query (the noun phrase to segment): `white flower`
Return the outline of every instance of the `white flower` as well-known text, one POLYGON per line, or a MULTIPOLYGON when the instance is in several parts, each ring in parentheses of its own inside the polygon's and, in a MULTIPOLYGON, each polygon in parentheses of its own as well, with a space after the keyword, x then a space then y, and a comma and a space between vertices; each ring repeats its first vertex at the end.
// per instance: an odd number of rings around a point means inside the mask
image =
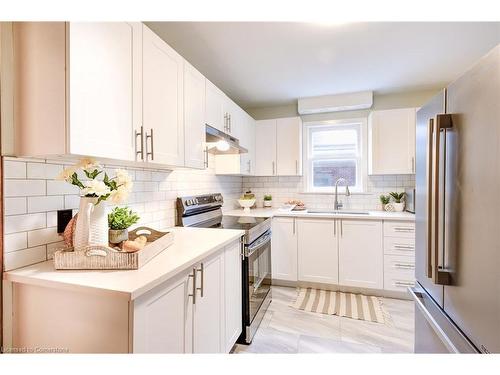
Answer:
POLYGON ((113 190, 111 193, 111 201, 115 204, 120 204, 124 203, 127 199, 129 194, 129 190, 127 190, 124 186, 120 186, 117 190, 113 190))
POLYGON ((72 166, 73 167, 68 167, 66 168, 58 175, 57 180, 62 180, 67 182, 71 182, 72 180, 72 175, 76 172, 76 168, 72 166))
POLYGON ((95 180, 91 180, 86 183, 86 187, 82 190, 84 196, 93 195, 99 196, 103 196, 109 194, 110 194, 110 190, 108 186, 107 187, 103 181, 95 180))
POLYGON ((129 193, 132 189, 133 185, 132 180, 130 176, 126 170, 122 169, 117 169, 116 172, 116 181, 119 188, 121 187, 125 189, 129 193))
POLYGON ((83 158, 76 164, 76 168, 80 168, 88 172, 92 172, 95 170, 100 168, 100 164, 98 162, 91 158, 83 158))

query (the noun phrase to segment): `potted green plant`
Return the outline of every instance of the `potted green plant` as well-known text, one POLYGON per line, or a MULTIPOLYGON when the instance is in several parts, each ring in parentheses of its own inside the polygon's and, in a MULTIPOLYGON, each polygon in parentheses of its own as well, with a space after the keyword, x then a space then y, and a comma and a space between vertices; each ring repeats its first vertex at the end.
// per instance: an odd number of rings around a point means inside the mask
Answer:
POLYGON ((272 207, 272 195, 264 195, 264 201, 263 203, 264 207, 272 207))
POLYGON ((109 237, 109 242, 114 244, 118 244, 124 241, 128 240, 128 228, 132 225, 138 222, 139 218, 137 214, 127 207, 115 207, 108 215, 109 237))
POLYGON ((379 198, 381 202, 382 206, 382 210, 386 210, 387 212, 387 206, 390 202, 390 197, 391 196, 382 194, 379 198))
POLYGON ((389 192, 390 196, 392 197, 394 201, 393 205, 396 212, 402 212, 404 209, 404 204, 405 204, 404 200, 405 194, 404 192, 400 193, 396 192, 389 192))

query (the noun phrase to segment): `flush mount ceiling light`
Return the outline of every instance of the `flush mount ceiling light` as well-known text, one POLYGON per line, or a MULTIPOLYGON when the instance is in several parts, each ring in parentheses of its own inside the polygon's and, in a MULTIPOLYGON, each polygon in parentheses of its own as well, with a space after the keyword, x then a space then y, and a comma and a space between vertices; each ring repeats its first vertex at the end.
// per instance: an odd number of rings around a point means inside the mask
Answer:
POLYGON ((229 143, 227 141, 223 140, 219 140, 218 142, 217 140, 215 147, 220 151, 228 151, 230 147, 229 143))

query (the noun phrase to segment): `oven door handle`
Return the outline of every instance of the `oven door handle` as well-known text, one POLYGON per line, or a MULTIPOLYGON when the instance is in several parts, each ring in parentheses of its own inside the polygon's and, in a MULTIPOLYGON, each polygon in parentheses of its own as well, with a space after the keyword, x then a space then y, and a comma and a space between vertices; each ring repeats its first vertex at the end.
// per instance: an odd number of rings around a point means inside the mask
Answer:
POLYGON ((267 234, 263 235, 256 243, 250 246, 246 246, 244 252, 245 257, 250 257, 252 254, 268 244, 271 240, 271 232, 267 234))

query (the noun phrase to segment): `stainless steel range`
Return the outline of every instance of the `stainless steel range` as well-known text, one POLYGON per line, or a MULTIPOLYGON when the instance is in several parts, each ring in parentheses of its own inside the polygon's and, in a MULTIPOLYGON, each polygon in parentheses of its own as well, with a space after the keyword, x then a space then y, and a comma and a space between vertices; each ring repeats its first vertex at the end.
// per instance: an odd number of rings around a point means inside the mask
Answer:
POLYGON ((222 212, 223 198, 220 193, 203 195, 181 197, 177 198, 177 225, 179 226, 221 229, 237 229, 245 231, 242 241, 242 312, 242 334, 237 342, 241 343, 250 344, 255 333, 271 301, 271 218, 266 218, 223 216, 222 212))

